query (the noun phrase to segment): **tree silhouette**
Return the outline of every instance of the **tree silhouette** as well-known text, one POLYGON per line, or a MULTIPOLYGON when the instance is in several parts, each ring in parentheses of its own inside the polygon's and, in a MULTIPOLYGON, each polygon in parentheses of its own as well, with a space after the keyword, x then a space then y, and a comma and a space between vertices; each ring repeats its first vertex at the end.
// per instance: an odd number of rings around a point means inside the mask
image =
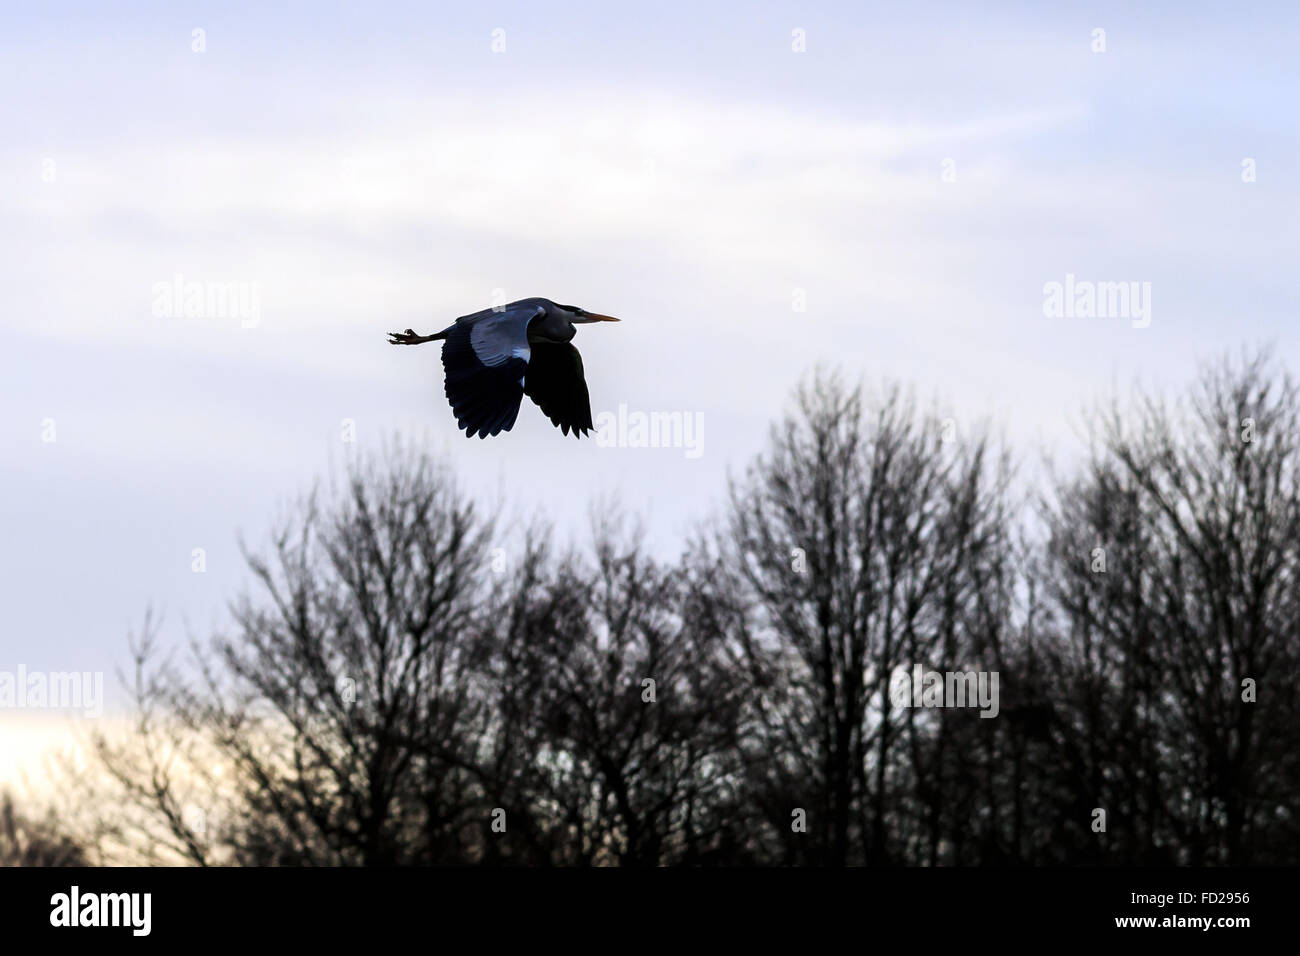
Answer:
MULTIPOLYGON (((152 618, 132 643, 136 723, 129 737, 96 736, 99 772, 79 779, 98 819, 88 840, 109 858, 158 863, 320 865, 743 865, 1222 864, 1294 862, 1300 847, 1300 641, 1300 394, 1266 352, 1206 366, 1192 390, 1174 402, 1145 392, 1092 413, 1089 454, 1043 488, 1025 488, 994 438, 920 405, 897 385, 870 394, 824 371, 808 378, 754 463, 732 483, 726 508, 672 561, 652 555, 634 520, 616 509, 596 509, 587 545, 557 545, 545 521, 509 526, 464 495, 445 466, 409 447, 351 464, 340 482, 300 500, 261 550, 245 550, 254 585, 231 603, 233 625, 178 661, 160 653, 152 618), (917 707, 894 696, 898 674, 912 669, 1000 678, 996 715, 968 706, 917 707)), ((75 846, 38 853, 8 810, 8 854, 30 863, 77 858, 75 846)))
POLYGON ((778 834, 790 833, 792 808, 805 807, 815 822, 805 840, 785 835, 783 860, 832 864, 901 861, 919 840, 936 859, 945 821, 939 819, 946 779, 935 775, 949 758, 951 715, 928 716, 892 705, 889 684, 896 669, 918 663, 939 671, 994 656, 1001 598, 992 592, 1006 540, 1003 474, 984 436, 945 443, 952 426, 893 388, 871 403, 835 376, 821 375, 798 390, 794 412, 773 431, 770 450, 731 491, 730 521, 718 544, 720 578, 714 592, 739 670, 748 677, 749 774, 765 821, 778 834), (927 816, 924 834, 911 833, 906 814, 920 808, 927 816))
POLYGON ((1233 863, 1294 860, 1296 807, 1294 729, 1300 716, 1300 661, 1295 629, 1300 561, 1300 406, 1294 381, 1276 370, 1267 352, 1206 366, 1196 387, 1177 405, 1143 393, 1132 407, 1115 404, 1098 417, 1087 474, 1061 489, 1051 509, 1046 581, 1061 621, 1053 656, 1063 773, 1078 794, 1111 808, 1110 855, 1131 862, 1233 863), (1089 557, 1094 551, 1105 560, 1104 572, 1089 557))
POLYGON ((19 812, 11 793, 0 793, 0 867, 33 866, 85 866, 88 862, 86 853, 77 840, 63 831, 54 819, 34 820, 19 812))

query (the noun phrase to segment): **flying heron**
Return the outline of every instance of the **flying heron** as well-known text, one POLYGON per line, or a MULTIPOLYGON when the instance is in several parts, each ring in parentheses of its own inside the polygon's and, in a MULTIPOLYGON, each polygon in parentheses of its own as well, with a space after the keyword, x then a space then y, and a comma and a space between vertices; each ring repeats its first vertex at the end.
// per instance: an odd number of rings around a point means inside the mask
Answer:
POLYGON ((446 377, 445 391, 460 429, 465 429, 467 437, 495 435, 514 426, 523 395, 528 395, 563 433, 579 437, 594 428, 580 354, 571 343, 578 324, 620 319, 534 296, 457 318, 452 326, 431 335, 417 335, 412 329, 390 334, 389 344, 412 345, 443 340, 442 357, 446 377))

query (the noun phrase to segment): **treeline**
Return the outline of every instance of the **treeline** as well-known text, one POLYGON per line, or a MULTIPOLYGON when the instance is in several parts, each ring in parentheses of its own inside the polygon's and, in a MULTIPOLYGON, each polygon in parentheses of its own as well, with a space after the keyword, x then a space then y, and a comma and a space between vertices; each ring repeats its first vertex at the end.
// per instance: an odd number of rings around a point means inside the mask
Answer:
POLYGON ((588 547, 559 544, 544 524, 512 530, 465 495, 444 463, 402 448, 352 468, 338 489, 310 495, 248 560, 258 586, 232 603, 233 626, 177 661, 158 655, 150 624, 135 640, 136 733, 97 736, 95 772, 81 775, 86 851, 99 859, 193 864, 876 865, 1293 863, 1300 855, 1300 486, 1300 395, 1266 353, 1206 366, 1192 388, 1168 402, 1151 393, 1101 406, 1090 416, 1088 453, 1046 487, 1026 489, 996 438, 946 420, 897 389, 869 394, 831 374, 814 374, 796 394, 764 453, 730 486, 728 507, 671 562, 654 558, 628 516, 598 511, 588 547), (926 672, 997 676, 997 708, 905 706, 898 675, 926 672))

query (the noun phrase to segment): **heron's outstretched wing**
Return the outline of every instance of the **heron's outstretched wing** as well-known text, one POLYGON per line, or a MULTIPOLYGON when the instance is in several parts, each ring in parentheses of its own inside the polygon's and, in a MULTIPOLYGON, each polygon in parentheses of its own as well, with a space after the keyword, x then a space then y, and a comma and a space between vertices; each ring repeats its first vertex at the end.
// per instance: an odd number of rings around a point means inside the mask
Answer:
POLYGON ((530 348, 527 336, 528 323, 543 311, 536 306, 516 303, 497 311, 489 310, 459 319, 448 331, 442 350, 442 359, 446 375, 445 391, 459 425, 470 438, 477 433, 482 438, 513 428, 524 391, 524 378, 529 365, 530 348))
POLYGON ((532 352, 525 379, 524 391, 541 409, 546 416, 567 435, 572 430, 576 438, 593 428, 588 389, 585 383, 582 361, 579 352, 572 344, 536 342, 532 346, 532 352))

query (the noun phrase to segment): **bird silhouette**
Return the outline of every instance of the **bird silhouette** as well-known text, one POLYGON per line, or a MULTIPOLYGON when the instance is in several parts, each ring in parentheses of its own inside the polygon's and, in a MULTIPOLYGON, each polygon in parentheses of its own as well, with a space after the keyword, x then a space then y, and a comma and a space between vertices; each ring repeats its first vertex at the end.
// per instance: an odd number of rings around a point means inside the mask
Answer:
POLYGON ((419 335, 410 329, 389 335, 390 345, 416 345, 432 341, 443 341, 442 357, 445 373, 445 392, 459 426, 470 437, 495 435, 514 427, 523 395, 528 395, 563 433, 581 437, 593 428, 590 403, 581 356, 571 342, 579 324, 620 319, 533 296, 457 318, 450 327, 430 335, 419 335))

